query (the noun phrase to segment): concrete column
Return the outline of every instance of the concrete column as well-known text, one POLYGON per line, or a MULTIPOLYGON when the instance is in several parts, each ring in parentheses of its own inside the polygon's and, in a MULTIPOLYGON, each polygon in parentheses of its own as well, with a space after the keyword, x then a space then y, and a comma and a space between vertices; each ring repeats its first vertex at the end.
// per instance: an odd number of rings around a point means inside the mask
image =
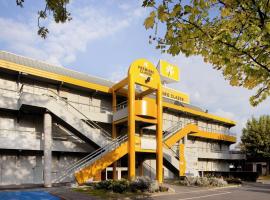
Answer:
POLYGON ((44 115, 44 187, 51 187, 52 185, 51 179, 52 169, 52 117, 50 113, 46 112, 44 115))
POLYGON ((118 173, 117 172, 118 176, 118 180, 120 180, 122 178, 121 175, 122 170, 120 166, 117 171, 118 173))

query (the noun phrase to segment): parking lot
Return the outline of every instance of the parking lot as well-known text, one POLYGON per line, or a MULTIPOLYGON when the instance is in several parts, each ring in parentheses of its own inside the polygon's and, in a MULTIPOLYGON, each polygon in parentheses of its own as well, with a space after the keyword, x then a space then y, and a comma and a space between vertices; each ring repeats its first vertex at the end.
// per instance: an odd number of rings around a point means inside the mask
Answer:
MULTIPOLYGON (((137 199, 160 200, 190 200, 194 199, 213 200, 270 200, 270 184, 252 183, 246 183, 241 186, 237 187, 215 188, 210 189, 206 188, 198 187, 189 187, 169 185, 176 191, 169 193, 160 193, 152 195, 145 197, 134 197, 131 199, 137 199)), ((99 198, 91 196, 80 192, 76 192, 67 187, 57 187, 59 188, 41 189, 31 189, 16 191, 17 190, 7 191, 0 191, 0 199, 7 200, 29 200, 27 199, 45 200, 61 199, 70 200, 94 200, 99 198), (51 193, 52 195, 48 194, 51 193)))
POLYGON ((186 187, 172 186, 175 190, 175 194, 156 196, 149 198, 150 199, 167 200, 172 199, 181 200, 202 199, 209 200, 213 200, 217 199, 222 200, 269 200, 270 198, 270 184, 252 183, 246 183, 239 187, 221 188, 212 189, 194 188, 186 187))

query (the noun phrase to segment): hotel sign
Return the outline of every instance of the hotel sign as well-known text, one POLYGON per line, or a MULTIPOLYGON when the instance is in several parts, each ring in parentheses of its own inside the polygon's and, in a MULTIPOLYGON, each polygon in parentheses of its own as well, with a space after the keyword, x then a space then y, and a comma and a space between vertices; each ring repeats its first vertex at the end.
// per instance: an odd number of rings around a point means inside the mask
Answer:
POLYGON ((175 65, 171 64, 166 61, 162 60, 159 60, 159 62, 157 68, 160 74, 161 78, 162 81, 166 83, 178 82, 179 80, 179 68, 175 65))
POLYGON ((160 85, 160 77, 159 73, 156 68, 152 63, 145 59, 138 59, 132 63, 129 69, 129 76, 132 76, 137 84, 148 87, 157 89, 158 85, 159 83, 160 85))
POLYGON ((189 104, 190 102, 190 100, 189 95, 188 95, 184 93, 170 88, 164 87, 162 89, 163 97, 173 100, 189 104))

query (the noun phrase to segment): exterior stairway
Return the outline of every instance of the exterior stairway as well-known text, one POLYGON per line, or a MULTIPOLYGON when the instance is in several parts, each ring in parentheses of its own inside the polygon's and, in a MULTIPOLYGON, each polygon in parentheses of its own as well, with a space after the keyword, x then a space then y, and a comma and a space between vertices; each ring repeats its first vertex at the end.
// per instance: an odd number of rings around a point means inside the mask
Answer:
MULTIPOLYGON (((86 182, 107 167, 128 153, 128 141, 127 143, 128 135, 123 135, 113 140, 106 145, 98 149, 75 163, 64 170, 62 175, 53 181, 57 183, 62 181, 66 178, 74 175, 78 183, 82 184, 86 182)), ((176 152, 171 149, 172 145, 170 147, 165 143, 171 139, 175 140, 176 135, 181 135, 176 137, 180 139, 190 132, 190 125, 188 125, 183 128, 182 129, 183 125, 178 124, 168 129, 164 135, 164 158, 180 173, 179 166, 180 168, 179 158, 176 152), (185 130, 188 129, 188 131, 185 130)))
POLYGON ((102 147, 111 142, 112 139, 109 133, 103 129, 96 123, 88 118, 81 112, 72 105, 67 101, 62 98, 52 91, 48 91, 51 92, 46 94, 41 95, 25 92, 21 92, 18 103, 18 108, 20 109, 24 106, 28 106, 42 108, 49 110, 52 114, 64 122, 68 126, 75 130, 80 138, 84 140, 102 147))
MULTIPOLYGON (((170 165, 167 167, 173 167, 173 171, 177 171, 181 177, 182 176, 183 176, 185 172, 183 172, 183 166, 185 165, 184 154, 183 155, 179 157, 178 153, 173 150, 172 148, 174 144, 186 136, 187 134, 194 133, 198 132, 198 127, 194 124, 183 124, 182 122, 178 122, 178 123, 166 130, 163 135, 163 153, 164 153, 163 157, 168 165, 170 165)), ((182 148, 181 151, 184 151, 184 148, 182 148)))
POLYGON ((128 148, 127 135, 123 135, 113 140, 108 144, 98 149, 75 163, 64 170, 63 174, 55 180, 54 181, 55 183, 60 182, 66 178, 67 177, 74 175, 76 179, 76 181, 80 184, 82 184, 86 182, 91 178, 92 178, 98 173, 128 153, 128 148))

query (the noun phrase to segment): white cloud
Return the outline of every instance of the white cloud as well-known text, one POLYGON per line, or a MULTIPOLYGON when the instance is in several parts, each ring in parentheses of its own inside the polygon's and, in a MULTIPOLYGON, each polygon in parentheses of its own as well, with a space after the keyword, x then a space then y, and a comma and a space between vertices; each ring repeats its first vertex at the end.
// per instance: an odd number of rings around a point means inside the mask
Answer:
POLYGON ((1 26, 0 36, 1 42, 7 46, 7 50, 35 58, 44 60, 50 63, 65 65, 69 64, 75 61, 78 53, 85 52, 88 47, 93 48, 96 47, 90 45, 93 41, 107 38, 124 29, 130 25, 135 18, 140 17, 137 10, 131 15, 129 11, 127 16, 118 17, 111 14, 109 9, 99 8, 92 6, 87 6, 83 7, 79 6, 72 7, 71 3, 71 10, 73 18, 70 22, 63 24, 56 24, 53 20, 49 20, 48 27, 50 32, 46 40, 41 39, 36 33, 37 28, 36 21, 36 14, 28 21, 21 22, 14 19, 0 17, 0 28, 1 26))
POLYGON ((125 67, 118 67, 117 70, 113 71, 109 76, 108 79, 114 82, 118 82, 122 80, 123 78, 127 77, 127 68, 125 67))

